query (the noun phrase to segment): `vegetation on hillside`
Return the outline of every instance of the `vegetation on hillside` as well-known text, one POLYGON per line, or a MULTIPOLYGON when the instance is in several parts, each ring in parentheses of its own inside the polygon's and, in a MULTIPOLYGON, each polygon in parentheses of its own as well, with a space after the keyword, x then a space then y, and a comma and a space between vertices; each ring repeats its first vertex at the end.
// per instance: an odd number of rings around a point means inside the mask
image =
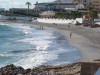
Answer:
POLYGON ((85 13, 86 15, 86 12, 80 12, 76 11, 68 12, 64 11, 66 12, 62 11, 64 12, 56 12, 55 16, 53 17, 60 18, 64 18, 69 19, 67 18, 72 19, 73 17, 73 19, 78 17, 82 17, 85 13))
POLYGON ((98 17, 97 16, 98 12, 96 11, 92 3, 89 3, 89 4, 87 8, 87 12, 91 17, 92 18, 98 17))
POLYGON ((1 15, 10 16, 26 16, 35 17, 39 17, 39 12, 31 12, 25 11, 27 12, 18 11, 20 12, 15 12, 11 13, 11 12, 4 13, 0 13, 1 15))

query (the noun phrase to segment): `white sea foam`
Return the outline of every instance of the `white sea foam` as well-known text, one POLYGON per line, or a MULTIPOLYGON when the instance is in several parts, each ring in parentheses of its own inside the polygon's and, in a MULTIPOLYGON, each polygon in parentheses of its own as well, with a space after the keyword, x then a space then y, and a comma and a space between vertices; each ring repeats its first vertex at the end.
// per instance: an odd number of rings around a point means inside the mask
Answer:
MULTIPOLYGON (((35 46, 36 51, 33 51, 27 55, 22 55, 24 56, 23 59, 22 59, 15 63, 14 64, 24 67, 25 69, 34 67, 35 66, 41 65, 45 63, 59 59, 59 55, 60 53, 69 52, 76 51, 76 49, 73 49, 73 48, 69 50, 69 49, 61 47, 60 47, 59 43, 57 46, 57 42, 55 42, 52 40, 58 38, 54 36, 53 33, 49 32, 42 31, 38 31, 38 32, 32 34, 34 35, 36 35, 30 38, 26 38, 18 40, 16 41, 19 42, 23 42, 31 44, 35 46), (53 47, 55 48, 52 48, 53 47)), ((68 63, 71 61, 66 61, 66 63, 68 63)), ((59 64, 59 62, 58 62, 54 64, 59 64)), ((63 63, 65 62, 60 62, 63 63)))
POLYGON ((36 51, 35 53, 31 53, 28 55, 27 56, 25 55, 27 57, 25 57, 21 60, 16 63, 13 64, 19 65, 26 69, 29 68, 35 67, 46 63, 54 60, 58 59, 59 54, 67 51, 60 49, 53 51, 46 51, 48 50, 42 51, 36 51))
POLYGON ((19 64, 17 65, 21 64, 19 65, 25 68, 31 68, 35 66, 42 65, 42 64, 47 62, 47 61, 51 60, 51 61, 57 58, 57 57, 52 54, 49 53, 45 51, 39 51, 35 53, 31 55, 30 55, 24 59, 21 60, 14 64, 19 64), (53 55, 53 59, 52 57, 53 55))
POLYGON ((50 48, 50 44, 54 43, 50 40, 57 38, 53 36, 52 33, 48 32, 50 33, 46 32, 42 31, 43 32, 39 31, 41 32, 36 33, 38 32, 32 34, 33 36, 34 34, 34 36, 30 38, 26 38, 18 40, 17 42, 25 42, 30 44, 35 45, 37 50, 46 50, 49 46, 50 48))
MULTIPOLYGON (((59 41, 60 41, 58 44, 57 40, 57 38, 62 35, 58 34, 57 34, 52 31, 44 30, 46 29, 41 30, 34 28, 29 27, 31 26, 25 26, 11 25, 11 27, 12 27, 19 32, 20 31, 26 35, 19 36, 12 38, 14 37, 10 38, 7 38, 8 41, 6 42, 9 44, 5 45, 6 44, 2 45, 1 43, 2 47, 7 47, 4 50, 7 48, 7 49, 11 49, 12 50, 1 51, 4 53, 0 53, 0 57, 1 56, 6 58, 7 56, 7 59, 3 59, 8 62, 2 65, 4 65, 8 63, 9 63, 13 64, 12 63, 16 65, 21 66, 26 69, 29 68, 35 67, 41 65, 46 64, 50 65, 47 63, 53 64, 51 63, 49 63, 57 60, 59 61, 53 63, 54 64, 61 64, 67 62, 65 63, 70 62, 71 62, 70 60, 66 61, 67 60, 61 61, 59 60, 60 56, 58 56, 64 53, 68 52, 70 52, 68 53, 73 52, 77 50, 72 48, 71 47, 67 48, 68 43, 64 41, 67 41, 63 39, 58 40, 59 41), (21 53, 20 50, 23 50, 21 53), (30 51, 26 51, 26 49, 28 50, 30 51), (14 40, 9 40, 12 39, 14 40), (18 53, 17 51, 18 49, 18 53), (8 43, 9 42, 11 43, 8 43)), ((62 59, 66 57, 61 56, 62 59)), ((72 55, 69 55, 69 59, 70 57, 72 55)), ((1 65, 3 63, 0 63, 0 67, 1 65)), ((74 56, 73 54, 72 56, 74 56)), ((77 57, 76 55, 75 57, 77 57)))
POLYGON ((32 38, 28 38, 20 40, 16 41, 18 42, 25 42, 35 45, 37 50, 41 50, 39 49, 43 50, 47 49, 50 45, 52 42, 48 40, 44 40, 40 38, 41 39, 38 39, 34 38, 36 39, 32 38))
POLYGON ((30 26, 26 26, 18 25, 20 26, 13 25, 9 25, 12 27, 17 29, 15 30, 22 31, 23 34, 28 35, 26 34, 31 34, 32 32, 32 28, 30 26))
POLYGON ((22 31, 25 35, 33 33, 30 31, 24 30, 22 31))
POLYGON ((1 57, 5 56, 3 55, 5 54, 0 54, 1 57))
POLYGON ((0 25, 6 25, 4 23, 0 23, 0 25))
POLYGON ((9 25, 14 28, 18 28, 20 31, 20 29, 23 30, 31 30, 33 29, 29 26, 24 26, 18 25, 20 26, 16 25, 9 25))

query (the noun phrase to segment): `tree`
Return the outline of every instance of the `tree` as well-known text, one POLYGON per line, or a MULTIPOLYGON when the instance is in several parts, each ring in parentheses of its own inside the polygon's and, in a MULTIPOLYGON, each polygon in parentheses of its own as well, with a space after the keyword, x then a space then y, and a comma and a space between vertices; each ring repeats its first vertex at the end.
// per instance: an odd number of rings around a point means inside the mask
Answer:
POLYGON ((28 11, 29 11, 31 4, 30 2, 26 2, 26 4, 28 7, 28 11))
POLYGON ((93 19, 96 11, 95 11, 94 7, 92 3, 89 3, 88 8, 87 6, 88 13, 91 17, 93 19))

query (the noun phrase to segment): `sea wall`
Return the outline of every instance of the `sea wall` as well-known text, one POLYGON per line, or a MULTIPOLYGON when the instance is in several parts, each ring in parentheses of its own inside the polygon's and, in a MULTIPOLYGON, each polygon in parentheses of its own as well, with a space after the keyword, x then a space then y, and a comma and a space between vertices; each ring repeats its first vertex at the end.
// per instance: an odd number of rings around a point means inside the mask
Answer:
POLYGON ((81 74, 79 75, 95 75, 97 71, 100 67, 100 62, 98 61, 95 61, 91 62, 82 62, 81 65, 81 74))

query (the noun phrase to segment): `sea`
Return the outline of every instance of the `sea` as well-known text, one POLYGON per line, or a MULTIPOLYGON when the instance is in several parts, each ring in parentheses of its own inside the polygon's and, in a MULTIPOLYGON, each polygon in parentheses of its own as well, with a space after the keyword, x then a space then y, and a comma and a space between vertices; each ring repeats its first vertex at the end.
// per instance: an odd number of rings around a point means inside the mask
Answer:
POLYGON ((53 66, 67 64, 72 63, 80 59, 80 54, 77 48, 75 48, 69 44, 68 40, 64 38, 64 36, 59 33, 59 32, 48 29, 41 29, 40 27, 36 26, 27 25, 11 23, 7 24, 8 23, 1 23, 0 26, 0 67, 2 67, 9 64, 13 64, 17 66, 20 66, 26 69, 36 67, 42 65, 55 65, 53 66))

